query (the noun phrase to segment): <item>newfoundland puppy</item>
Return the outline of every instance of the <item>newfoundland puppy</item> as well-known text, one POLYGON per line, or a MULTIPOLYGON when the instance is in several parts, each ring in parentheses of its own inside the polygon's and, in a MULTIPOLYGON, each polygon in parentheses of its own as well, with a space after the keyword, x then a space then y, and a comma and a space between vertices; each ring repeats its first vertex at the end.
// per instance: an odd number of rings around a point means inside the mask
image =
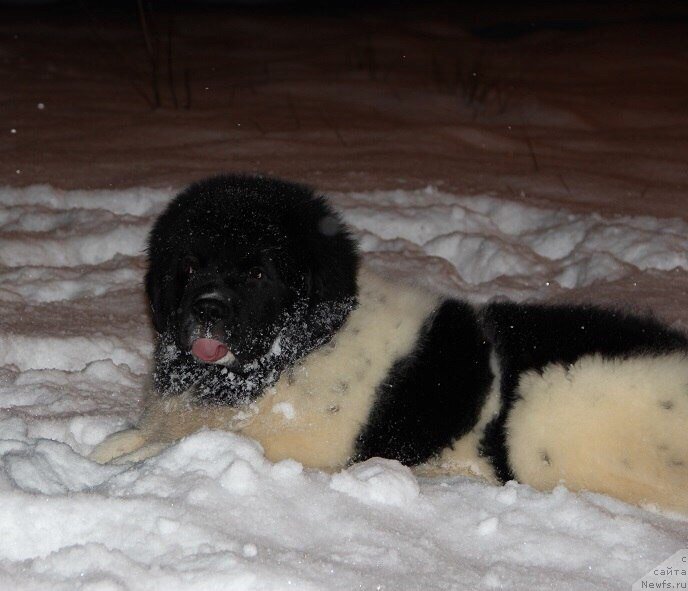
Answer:
POLYGON ((293 458, 311 467, 332 470, 375 456, 395 459, 429 473, 469 473, 500 483, 514 478, 544 491, 561 483, 571 489, 604 492, 629 501, 688 513, 688 338, 652 319, 591 307, 496 303, 480 306, 391 282, 361 266, 354 239, 325 199, 303 186, 265 177, 222 176, 194 184, 174 198, 151 230, 146 288, 156 334, 155 367, 142 418, 136 427, 110 436, 92 454, 97 461, 135 461, 151 456, 176 440, 203 427, 234 430, 260 441, 269 460, 293 458))

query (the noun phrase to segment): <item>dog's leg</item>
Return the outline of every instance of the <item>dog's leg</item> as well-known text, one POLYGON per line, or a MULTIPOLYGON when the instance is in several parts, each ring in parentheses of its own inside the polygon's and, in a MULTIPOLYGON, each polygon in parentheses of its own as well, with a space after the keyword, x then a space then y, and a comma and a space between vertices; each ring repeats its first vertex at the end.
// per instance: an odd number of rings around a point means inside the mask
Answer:
POLYGON ((90 458, 99 463, 135 461, 139 461, 155 455, 175 442, 203 428, 226 429, 231 430, 232 418, 237 412, 235 408, 221 408, 209 406, 196 407, 188 397, 180 396, 163 399, 153 394, 149 394, 145 410, 136 428, 125 430, 112 434, 97 446, 90 454, 90 458))
POLYGON ((170 443, 154 442, 149 442, 131 452, 119 456, 112 459, 110 463, 117 464, 122 464, 130 462, 138 462, 157 455, 171 445, 170 443))
POLYGON ((94 450, 90 453, 89 458, 99 463, 106 463, 122 456, 128 455, 145 446, 147 442, 143 432, 139 429, 133 428, 112 434, 94 448, 94 450))
POLYGON ((623 359, 583 358, 572 366, 550 365, 542 373, 528 372, 521 376, 518 391, 519 397, 507 420, 507 444, 510 464, 518 480, 542 490, 550 489, 560 483, 572 490, 588 490, 609 494, 635 504, 653 504, 666 509, 688 512, 688 370, 688 359, 682 354, 623 359))

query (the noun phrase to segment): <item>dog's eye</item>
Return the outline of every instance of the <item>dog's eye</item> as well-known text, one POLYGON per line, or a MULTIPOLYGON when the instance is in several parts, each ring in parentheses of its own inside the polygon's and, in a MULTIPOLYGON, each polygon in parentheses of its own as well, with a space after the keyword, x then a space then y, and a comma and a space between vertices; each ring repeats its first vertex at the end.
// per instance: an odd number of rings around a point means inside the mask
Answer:
POLYGON ((263 278, 263 270, 259 267, 256 266, 251 268, 248 273, 248 277, 251 279, 255 280, 259 280, 263 278))

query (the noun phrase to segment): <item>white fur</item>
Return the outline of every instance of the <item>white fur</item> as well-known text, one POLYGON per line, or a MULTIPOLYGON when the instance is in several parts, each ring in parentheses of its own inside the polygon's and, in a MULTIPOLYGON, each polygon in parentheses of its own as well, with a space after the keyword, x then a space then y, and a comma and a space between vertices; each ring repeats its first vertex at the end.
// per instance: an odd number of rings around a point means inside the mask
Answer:
POLYGON ((342 467, 352 454, 356 437, 367 420, 378 387, 395 361, 411 352, 424 322, 440 302, 437 296, 396 283, 391 283, 363 269, 359 276, 359 304, 330 342, 305 357, 289 370, 284 371, 278 382, 248 408, 234 408, 218 406, 197 406, 190 395, 164 399, 152 394, 139 426, 129 437, 117 433, 99 446, 92 457, 102 462, 146 447, 152 452, 159 450, 158 443, 168 443, 204 427, 229 429, 257 439, 264 447, 267 458, 274 461, 291 458, 313 467, 333 470, 342 467), (293 411, 291 418, 271 411, 275 406, 288 404, 293 411))
POLYGON ((587 490, 607 493, 632 503, 651 503, 683 512, 688 511, 688 359, 682 353, 653 357, 607 360, 597 356, 586 356, 571 366, 549 365, 542 374, 527 372, 521 376, 518 392, 522 398, 516 402, 507 422, 507 444, 511 466, 518 480, 542 490, 550 489, 561 482, 572 490, 587 490))

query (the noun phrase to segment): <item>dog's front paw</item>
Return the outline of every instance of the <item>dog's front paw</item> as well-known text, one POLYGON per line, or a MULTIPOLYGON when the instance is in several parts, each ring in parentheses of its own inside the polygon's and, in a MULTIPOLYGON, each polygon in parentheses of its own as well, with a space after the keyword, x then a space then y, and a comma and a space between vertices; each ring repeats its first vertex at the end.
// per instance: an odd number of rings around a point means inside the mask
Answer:
POLYGON ((134 462, 139 462, 157 455, 164 450, 168 448, 170 444, 166 443, 155 442, 153 443, 147 443, 131 452, 117 457, 111 460, 111 463, 119 465, 134 462))
POLYGON ((138 429, 129 429, 112 434, 94 448, 88 457, 94 461, 103 464, 111 461, 122 456, 128 455, 145 446, 147 441, 142 432, 138 429))

